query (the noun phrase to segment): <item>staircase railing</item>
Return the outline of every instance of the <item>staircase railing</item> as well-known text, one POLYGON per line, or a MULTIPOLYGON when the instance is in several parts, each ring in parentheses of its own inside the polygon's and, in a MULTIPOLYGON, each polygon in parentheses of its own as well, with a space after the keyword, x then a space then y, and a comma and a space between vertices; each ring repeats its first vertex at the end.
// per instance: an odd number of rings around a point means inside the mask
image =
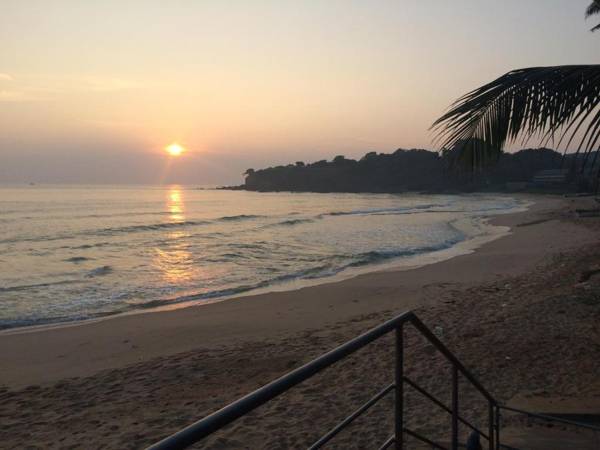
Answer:
POLYGON ((404 415, 404 389, 407 385, 430 400, 451 415, 450 450, 459 449, 459 422, 478 433, 487 441, 488 450, 499 450, 499 404, 475 377, 425 325, 412 311, 400 315, 347 342, 264 386, 151 446, 151 450, 167 450, 184 449, 208 436, 274 398, 383 336, 395 332, 395 380, 376 394, 314 443, 309 449, 318 449, 322 447, 379 401, 392 392, 394 393, 394 433, 380 446, 382 450, 393 446, 397 450, 402 450, 406 435, 410 436, 437 449, 448 450, 445 446, 428 438, 405 426, 404 415), (451 384, 452 390, 451 406, 446 405, 414 381, 404 375, 404 326, 408 322, 441 353, 452 366, 451 384), (463 377, 484 397, 488 405, 488 432, 484 432, 459 415, 459 376, 463 377))

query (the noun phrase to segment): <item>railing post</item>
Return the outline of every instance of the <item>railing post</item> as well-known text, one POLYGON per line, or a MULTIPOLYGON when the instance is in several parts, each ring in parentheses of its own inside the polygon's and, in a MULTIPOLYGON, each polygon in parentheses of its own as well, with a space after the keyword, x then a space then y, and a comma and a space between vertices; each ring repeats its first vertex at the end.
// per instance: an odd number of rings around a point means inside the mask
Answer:
POLYGON ((457 365, 453 365, 452 374, 452 441, 452 447, 451 445, 452 450, 458 450, 458 419, 459 413, 458 409, 459 405, 458 400, 458 370, 456 366, 457 365))
POLYGON ((403 431, 404 427, 403 420, 403 412, 404 400, 403 396, 404 390, 403 388, 404 384, 403 372, 404 368, 404 345, 403 332, 404 324, 400 323, 396 328, 395 333, 396 344, 395 349, 396 353, 395 376, 395 450, 403 450, 403 431))
POLYGON ((496 448, 494 444, 494 404, 490 400, 489 405, 489 415, 488 419, 489 425, 488 431, 489 441, 489 447, 488 445, 489 450, 495 450, 496 448))
POLYGON ((495 441, 497 450, 500 450, 500 410, 498 405, 496 403, 495 410, 495 425, 496 437, 495 441))

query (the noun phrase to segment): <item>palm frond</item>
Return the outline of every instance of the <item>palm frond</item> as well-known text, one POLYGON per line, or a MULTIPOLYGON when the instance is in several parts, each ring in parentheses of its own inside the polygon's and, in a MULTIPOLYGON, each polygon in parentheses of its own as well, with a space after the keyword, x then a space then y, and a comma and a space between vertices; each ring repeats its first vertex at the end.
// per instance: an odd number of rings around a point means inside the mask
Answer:
POLYGON ((596 0, 595 0, 586 8, 585 17, 588 18, 593 15, 600 13, 600 1, 596 0))
POLYGON ((597 147, 600 137, 600 111, 597 107, 600 101, 600 65, 573 65, 569 66, 537 67, 514 70, 458 99, 445 114, 435 121, 432 127, 436 135, 435 142, 445 149, 456 148, 460 150, 459 162, 476 169, 499 157, 505 145, 522 137, 524 141, 537 136, 548 142, 558 139, 558 146, 565 139, 567 148, 574 140, 577 146, 576 151, 588 154, 597 147))
MULTIPOLYGON (((585 17, 586 19, 593 15, 600 13, 600 0, 593 0, 591 4, 586 8, 585 17)), ((595 26, 591 29, 591 31, 595 31, 599 29, 600 29, 600 24, 595 26)))

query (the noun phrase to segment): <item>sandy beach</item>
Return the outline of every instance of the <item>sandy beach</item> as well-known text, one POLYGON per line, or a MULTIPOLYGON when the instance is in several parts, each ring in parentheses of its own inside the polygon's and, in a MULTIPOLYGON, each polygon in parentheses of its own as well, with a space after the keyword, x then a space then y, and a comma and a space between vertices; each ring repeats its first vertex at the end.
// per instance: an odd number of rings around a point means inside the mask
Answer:
MULTIPOLYGON (((268 293, 175 310, 126 315, 95 322, 41 329, 11 331, 0 333, 0 448, 142 448, 327 350, 406 310, 414 309, 429 327, 441 327, 444 341, 499 399, 591 399, 592 407, 600 404, 600 335, 598 331, 600 277, 581 275, 599 266, 600 226, 597 218, 575 218, 574 209, 591 207, 591 199, 528 195, 533 204, 527 212, 495 217, 492 223, 512 228, 510 234, 484 245, 473 253, 411 270, 373 272, 347 280, 283 292, 268 293)), ((311 442, 392 379, 392 349, 384 339, 236 423, 207 441, 205 448, 299 448, 311 442)), ((450 388, 444 385, 449 368, 415 335, 409 335, 408 374, 448 399, 450 388)), ((383 442, 392 428, 389 404, 384 402, 335 441, 334 448, 361 448, 368 442, 383 442)), ((411 427, 436 435, 450 422, 446 416, 429 413, 428 403, 408 393, 411 427)), ((464 413, 475 421, 484 417, 485 406, 465 387, 464 413)))

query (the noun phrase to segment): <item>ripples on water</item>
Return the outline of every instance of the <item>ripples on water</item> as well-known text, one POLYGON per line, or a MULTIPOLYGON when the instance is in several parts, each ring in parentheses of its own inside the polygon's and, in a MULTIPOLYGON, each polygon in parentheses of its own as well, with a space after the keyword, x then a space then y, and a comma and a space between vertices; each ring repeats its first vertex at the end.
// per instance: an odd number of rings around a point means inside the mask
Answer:
POLYGON ((141 308, 212 299, 279 285, 296 280, 319 279, 362 267, 375 267, 378 263, 409 259, 418 264, 418 257, 449 248, 463 241, 490 232, 481 222, 482 217, 509 211, 521 205, 516 200, 503 196, 478 195, 460 196, 426 195, 258 193, 185 189, 177 186, 164 188, 36 187, 0 189, 0 328, 97 317, 141 308))

